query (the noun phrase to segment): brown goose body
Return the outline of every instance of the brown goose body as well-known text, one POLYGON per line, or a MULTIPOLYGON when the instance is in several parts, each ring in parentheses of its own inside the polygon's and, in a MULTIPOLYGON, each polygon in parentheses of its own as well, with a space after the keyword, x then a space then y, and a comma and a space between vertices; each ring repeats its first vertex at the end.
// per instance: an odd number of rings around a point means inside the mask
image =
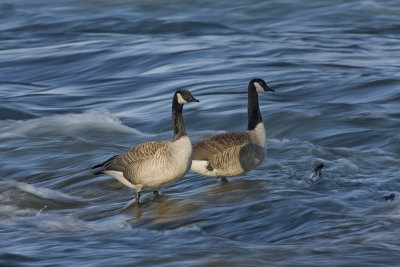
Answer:
POLYGON ((258 97, 258 93, 269 91, 273 91, 273 89, 269 88, 263 80, 259 79, 254 79, 249 83, 248 92, 248 130, 245 132, 229 132, 216 135, 204 139, 193 145, 194 152, 191 169, 195 172, 207 176, 224 178, 241 175, 257 166, 263 161, 265 155, 265 146, 266 138, 264 126, 259 108, 258 97))
POLYGON ((103 162, 92 167, 95 171, 95 175, 103 173, 112 176, 126 186, 136 190, 136 202, 139 203, 140 193, 143 188, 153 188, 155 192, 158 192, 159 188, 174 182, 182 178, 190 169, 192 158, 192 145, 184 127, 182 115, 183 104, 190 102, 199 102, 186 90, 177 90, 174 96, 172 107, 172 116, 174 132, 174 141, 157 141, 147 142, 134 147, 122 154, 114 156, 103 162))

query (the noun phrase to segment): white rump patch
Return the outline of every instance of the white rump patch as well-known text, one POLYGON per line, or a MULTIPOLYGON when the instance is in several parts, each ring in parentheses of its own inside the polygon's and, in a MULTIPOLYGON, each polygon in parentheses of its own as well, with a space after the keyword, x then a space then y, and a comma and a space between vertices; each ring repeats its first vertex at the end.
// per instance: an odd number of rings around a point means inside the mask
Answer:
POLYGON ((257 82, 254 82, 254 86, 256 87, 256 91, 259 93, 261 93, 265 92, 265 91, 261 85, 257 82))
POLYGON ((194 160, 192 161, 191 170, 196 173, 208 176, 212 176, 216 177, 217 175, 216 171, 215 169, 211 171, 207 169, 208 163, 208 161, 204 160, 194 160))
POLYGON ((177 100, 179 104, 183 104, 188 103, 185 99, 183 99, 182 95, 179 93, 177 93, 177 100))
POLYGON ((136 189, 134 185, 127 180, 124 176, 122 172, 110 170, 105 170, 104 173, 111 176, 115 178, 120 182, 126 186, 130 188, 132 188, 136 189))

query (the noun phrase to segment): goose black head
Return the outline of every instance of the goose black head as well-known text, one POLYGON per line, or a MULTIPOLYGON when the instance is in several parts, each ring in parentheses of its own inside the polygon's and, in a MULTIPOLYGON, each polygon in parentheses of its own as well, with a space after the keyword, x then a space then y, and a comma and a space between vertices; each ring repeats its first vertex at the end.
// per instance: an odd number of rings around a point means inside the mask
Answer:
POLYGON ((200 101, 193 97, 191 93, 187 90, 183 89, 179 90, 177 90, 175 94, 176 96, 177 102, 182 105, 186 103, 193 102, 200 102, 200 101))
POLYGON ((265 81, 259 78, 256 78, 251 80, 249 85, 254 87, 256 89, 257 93, 262 93, 268 91, 276 92, 275 91, 275 90, 271 88, 267 85, 265 81))

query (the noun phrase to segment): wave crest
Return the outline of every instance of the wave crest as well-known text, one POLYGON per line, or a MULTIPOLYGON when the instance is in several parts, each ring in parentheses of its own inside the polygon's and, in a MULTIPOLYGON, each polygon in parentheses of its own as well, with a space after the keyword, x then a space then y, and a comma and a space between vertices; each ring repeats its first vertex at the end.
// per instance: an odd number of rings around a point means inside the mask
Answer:
POLYGON ((78 114, 72 113, 64 114, 60 114, 25 120, 12 120, 0 121, 0 127, 2 130, 0 133, 0 139, 19 137, 30 137, 53 136, 65 136, 91 132, 113 132, 128 133, 140 135, 144 135, 145 134, 133 128, 123 125, 119 119, 113 115, 107 110, 103 108, 97 108, 78 114))

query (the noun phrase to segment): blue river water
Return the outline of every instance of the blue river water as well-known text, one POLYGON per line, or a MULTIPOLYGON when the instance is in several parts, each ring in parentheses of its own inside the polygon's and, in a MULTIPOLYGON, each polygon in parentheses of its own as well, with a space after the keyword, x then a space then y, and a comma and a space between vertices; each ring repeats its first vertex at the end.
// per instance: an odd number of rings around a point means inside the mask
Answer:
POLYGON ((400 261, 400 6, 398 0, 325 0, 214 1, 154 0, 147 1, 73 0, 1 0, 0 8, 0 265, 5 266, 397 266, 400 261), (134 197, 134 192, 107 175, 93 176, 87 168, 142 142, 172 139, 171 102, 174 91, 179 88, 189 89, 201 103, 186 105, 183 114, 186 129, 193 143, 218 132, 247 130, 247 84, 254 77, 262 78, 277 92, 260 95, 260 107, 267 133, 267 154, 262 164, 244 175, 229 179, 226 183, 190 172, 181 180, 163 188, 157 197, 149 189, 142 192, 142 206, 126 206, 134 197), (314 166, 324 163, 321 177, 314 175, 314 166))

